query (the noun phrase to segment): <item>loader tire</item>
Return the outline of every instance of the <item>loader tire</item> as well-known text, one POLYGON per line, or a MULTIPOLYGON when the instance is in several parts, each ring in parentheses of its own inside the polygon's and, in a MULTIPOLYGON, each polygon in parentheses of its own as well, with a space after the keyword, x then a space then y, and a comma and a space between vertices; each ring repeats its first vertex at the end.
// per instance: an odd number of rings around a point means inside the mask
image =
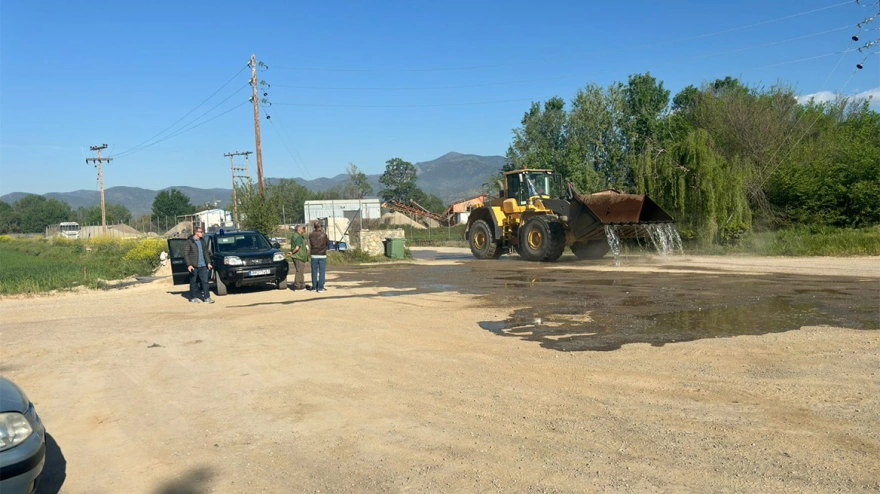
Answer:
POLYGON ((562 254, 565 248, 565 235, 563 223, 555 216, 543 215, 531 217, 520 229, 518 253, 528 261, 555 262, 562 254))
POLYGON ((494 237, 492 230, 485 220, 477 220, 471 226, 469 233, 469 245, 473 255, 478 259, 498 259, 503 253, 498 242, 494 237))
POLYGON ((570 247, 572 251, 578 259, 585 260, 593 260, 602 258, 610 250, 610 246, 607 240, 603 239, 601 240, 593 240, 583 244, 575 244, 570 247))

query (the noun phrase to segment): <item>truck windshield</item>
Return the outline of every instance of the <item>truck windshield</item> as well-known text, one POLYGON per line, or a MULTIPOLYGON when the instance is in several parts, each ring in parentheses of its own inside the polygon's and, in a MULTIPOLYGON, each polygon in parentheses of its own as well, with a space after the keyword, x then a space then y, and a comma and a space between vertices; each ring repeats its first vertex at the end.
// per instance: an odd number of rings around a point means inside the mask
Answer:
POLYGON ((252 251, 267 250, 272 248, 264 236, 256 234, 237 234, 235 235, 226 235, 216 237, 217 251, 221 253, 226 253, 252 251))

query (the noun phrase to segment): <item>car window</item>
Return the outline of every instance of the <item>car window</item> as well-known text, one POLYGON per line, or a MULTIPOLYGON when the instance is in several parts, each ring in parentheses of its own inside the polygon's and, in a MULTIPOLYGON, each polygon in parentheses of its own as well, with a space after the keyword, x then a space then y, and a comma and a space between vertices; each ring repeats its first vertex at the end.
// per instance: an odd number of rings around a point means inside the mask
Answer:
POLYGON ((235 235, 226 235, 216 237, 217 252, 222 253, 240 252, 266 250, 272 248, 264 236, 256 234, 237 234, 235 235))

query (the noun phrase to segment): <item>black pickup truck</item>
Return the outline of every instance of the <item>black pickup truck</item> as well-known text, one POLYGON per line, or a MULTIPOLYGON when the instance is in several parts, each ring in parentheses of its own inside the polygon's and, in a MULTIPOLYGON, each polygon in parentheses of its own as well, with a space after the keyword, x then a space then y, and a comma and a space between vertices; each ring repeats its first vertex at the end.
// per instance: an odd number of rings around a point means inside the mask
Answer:
MULTIPOLYGON (((286 289, 289 265, 278 243, 273 243, 264 235, 257 231, 238 231, 226 232, 222 231, 205 235, 213 268, 209 275, 209 280, 214 281, 217 296, 227 295, 227 287, 248 286, 267 283, 277 284, 278 289, 286 289)), ((168 239, 169 251, 174 285, 189 284, 189 274, 184 257, 184 248, 186 239, 168 239)))

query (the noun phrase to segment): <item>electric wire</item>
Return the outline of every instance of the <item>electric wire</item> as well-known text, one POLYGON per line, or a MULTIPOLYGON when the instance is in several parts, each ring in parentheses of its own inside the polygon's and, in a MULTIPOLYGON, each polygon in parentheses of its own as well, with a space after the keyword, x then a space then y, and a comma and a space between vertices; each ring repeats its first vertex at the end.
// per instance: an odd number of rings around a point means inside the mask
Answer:
MULTIPOLYGON (((540 78, 459 85, 412 87, 339 87, 273 84, 273 87, 284 88, 316 90, 337 90, 352 91, 356 90, 369 91, 408 91, 431 90, 465 89, 507 85, 523 84, 535 82, 544 82, 595 76, 613 72, 612 70, 597 72, 540 78)), ((664 64, 696 60, 715 57, 777 45, 852 28, 855 25, 847 25, 841 27, 801 36, 724 51, 687 57, 681 57, 665 61, 664 64)))
POLYGON ((133 147, 119 153, 119 155, 114 155, 114 157, 127 153, 136 149, 166 132, 188 116, 194 112, 233 81, 237 77, 248 67, 246 65, 237 72, 219 88, 195 107, 170 125, 165 128, 161 131, 143 142, 133 147))
MULTIPOLYGON (((527 101, 546 100, 546 96, 541 98, 522 98, 468 102, 439 103, 423 104, 332 104, 310 103, 293 103, 277 102, 272 104, 282 106, 309 107, 332 108, 424 108, 447 107, 476 106, 521 102, 527 101)), ((833 52, 820 55, 803 58, 741 69, 742 72, 793 64, 824 58, 831 57, 842 53, 858 51, 854 49, 846 51, 833 52)), ((598 75, 605 72, 599 72, 588 75, 598 75)))
MULTIPOLYGON (((241 91, 241 90, 250 85, 250 83, 246 83, 214 106, 186 124, 180 129, 169 135, 163 138, 141 146, 138 148, 132 148, 115 156, 117 158, 134 154, 149 148, 172 137, 179 135, 184 132, 201 126, 202 124, 191 126, 196 122, 197 122, 207 115, 230 99, 238 95, 241 91)), ((213 118, 206 121, 206 122, 215 119, 213 118)))
MULTIPOLYGON (((275 125, 273 117, 267 114, 264 106, 260 105, 261 112, 270 123, 270 125, 277 134, 285 149, 286 149, 292 160, 306 176, 307 180, 312 180, 312 178, 297 150, 296 157, 288 145, 287 141, 275 125), (297 158, 299 155, 299 161, 297 158)), ((283 124, 279 122, 279 124, 286 133, 286 129, 284 129, 283 124)), ((295 151, 295 146, 291 141, 291 146, 293 146, 295 151)))
MULTIPOLYGON (((541 64, 550 61, 557 61, 583 59, 597 54, 616 53, 631 51, 636 51, 659 46, 671 45, 744 30, 815 13, 851 4, 852 0, 846 1, 777 18, 741 26, 703 34, 655 43, 637 45, 630 47, 613 50, 605 50, 583 54, 576 57, 549 59, 541 59, 541 64)), ((534 64, 534 60, 481 65, 453 67, 396 69, 392 68, 341 68, 272 66, 279 69, 305 71, 332 72, 430 72, 474 70, 528 64, 534 64)))

